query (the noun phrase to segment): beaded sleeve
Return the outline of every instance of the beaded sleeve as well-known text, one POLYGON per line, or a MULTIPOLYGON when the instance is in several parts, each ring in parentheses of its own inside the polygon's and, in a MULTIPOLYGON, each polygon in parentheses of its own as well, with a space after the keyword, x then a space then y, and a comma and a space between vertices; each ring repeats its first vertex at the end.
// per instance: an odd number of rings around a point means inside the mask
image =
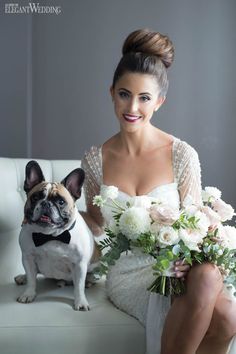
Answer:
POLYGON ((201 193, 202 189, 201 182, 201 169, 198 154, 194 148, 184 141, 179 140, 179 141, 175 149, 174 156, 175 156, 174 161, 175 171, 176 177, 178 184, 178 188, 180 197, 180 201, 181 205, 187 195, 190 195, 193 199, 194 203, 197 205, 202 205, 202 200, 201 193))
POLYGON ((103 227, 103 219, 100 211, 98 207, 93 206, 93 196, 100 194, 100 186, 102 182, 102 162, 100 154, 100 151, 98 147, 93 146, 88 152, 86 152, 81 162, 81 167, 85 172, 85 179, 83 187, 84 190, 85 200, 87 208, 87 213, 81 213, 94 235, 99 236, 104 232, 103 227))

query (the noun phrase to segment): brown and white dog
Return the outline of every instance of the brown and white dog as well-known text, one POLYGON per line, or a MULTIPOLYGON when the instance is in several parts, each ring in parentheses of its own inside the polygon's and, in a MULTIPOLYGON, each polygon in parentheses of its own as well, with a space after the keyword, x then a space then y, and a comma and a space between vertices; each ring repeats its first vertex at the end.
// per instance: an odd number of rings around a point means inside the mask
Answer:
POLYGON ((73 281, 74 287, 74 310, 89 310, 89 306, 85 294, 85 284, 87 271, 92 269, 96 264, 98 256, 94 239, 83 218, 79 213, 74 201, 80 197, 82 185, 84 181, 85 175, 83 170, 79 168, 74 170, 60 183, 55 183, 45 182, 44 176, 40 167, 36 161, 31 161, 27 164, 25 178, 24 189, 27 194, 27 199, 24 210, 25 217, 19 237, 19 241, 22 253, 22 260, 26 275, 20 275, 15 278, 16 283, 20 285, 27 283, 26 289, 22 295, 18 297, 17 301, 23 303, 29 303, 35 300, 36 294, 36 279, 38 272, 49 278, 54 278, 60 280, 73 281))

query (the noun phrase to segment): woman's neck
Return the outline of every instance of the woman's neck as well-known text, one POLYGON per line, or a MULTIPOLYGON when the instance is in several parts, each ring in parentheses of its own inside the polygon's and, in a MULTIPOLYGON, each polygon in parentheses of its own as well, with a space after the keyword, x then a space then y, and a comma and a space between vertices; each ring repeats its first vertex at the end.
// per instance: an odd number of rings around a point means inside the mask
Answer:
POLYGON ((158 139, 161 139, 161 134, 158 128, 157 128, 150 124, 141 130, 138 130, 135 132, 130 133, 126 131, 122 130, 118 133, 117 137, 118 141, 117 142, 122 150, 125 150, 127 154, 132 155, 132 156, 139 155, 148 150, 158 145, 158 139))

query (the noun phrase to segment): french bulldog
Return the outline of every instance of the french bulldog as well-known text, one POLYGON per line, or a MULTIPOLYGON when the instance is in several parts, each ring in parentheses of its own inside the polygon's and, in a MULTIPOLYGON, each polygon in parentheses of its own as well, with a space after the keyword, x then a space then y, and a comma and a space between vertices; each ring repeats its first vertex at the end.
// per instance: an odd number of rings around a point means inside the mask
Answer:
POLYGON ((85 284, 87 271, 91 271, 96 266, 98 259, 98 254, 95 242, 93 236, 82 217, 78 212, 75 202, 81 195, 81 190, 85 176, 83 169, 78 168, 74 170, 60 183, 54 183, 46 182, 41 169, 37 162, 32 160, 26 166, 24 187, 27 197, 24 209, 24 219, 19 237, 19 241, 22 253, 22 262, 26 274, 15 277, 15 281, 19 285, 27 283, 26 289, 22 295, 18 297, 17 301, 21 303, 28 303, 33 302, 36 296, 36 278, 38 273, 42 274, 46 277, 61 280, 68 282, 72 281, 74 285, 74 310, 89 310, 89 305, 85 295, 85 284))

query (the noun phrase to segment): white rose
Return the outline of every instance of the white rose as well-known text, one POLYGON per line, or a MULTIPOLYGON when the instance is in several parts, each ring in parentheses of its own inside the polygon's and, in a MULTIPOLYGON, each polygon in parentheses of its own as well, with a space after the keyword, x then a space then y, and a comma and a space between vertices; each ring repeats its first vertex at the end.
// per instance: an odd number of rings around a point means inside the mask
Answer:
POLYGON ((128 209, 121 215, 119 222, 119 227, 122 233, 128 238, 132 240, 136 240, 142 232, 143 233, 150 231, 150 227, 151 221, 148 211, 142 208, 138 207, 132 207, 128 209))
POLYGON ((155 221, 165 225, 171 225, 179 218, 180 214, 179 210, 178 210, 174 208, 169 205, 163 204, 159 204, 161 205, 155 204, 157 205, 154 205, 149 209, 151 218, 155 221))
POLYGON ((118 188, 114 186, 107 186, 103 185, 102 184, 100 193, 102 197, 102 198, 106 200, 109 199, 116 199, 118 196, 118 188))
POLYGON ((202 198, 204 202, 208 202, 209 198, 213 199, 214 200, 220 199, 221 198, 221 194, 222 194, 220 190, 218 188, 214 187, 205 187, 205 190, 202 190, 202 198))
POLYGON ((203 235, 198 231, 193 230, 181 229, 179 232, 179 237, 190 250, 200 251, 199 246, 199 244, 202 244, 203 240, 203 235))
POLYGON ((162 226, 160 230, 158 236, 158 240, 159 242, 161 247, 165 247, 165 246, 177 244, 179 240, 179 237, 178 232, 171 227, 169 226, 162 226))
POLYGON ((226 221, 227 220, 231 220, 234 214, 234 210, 230 204, 226 204, 222 199, 221 199, 214 201, 212 204, 213 210, 217 212, 218 213, 220 217, 222 222, 226 221))

